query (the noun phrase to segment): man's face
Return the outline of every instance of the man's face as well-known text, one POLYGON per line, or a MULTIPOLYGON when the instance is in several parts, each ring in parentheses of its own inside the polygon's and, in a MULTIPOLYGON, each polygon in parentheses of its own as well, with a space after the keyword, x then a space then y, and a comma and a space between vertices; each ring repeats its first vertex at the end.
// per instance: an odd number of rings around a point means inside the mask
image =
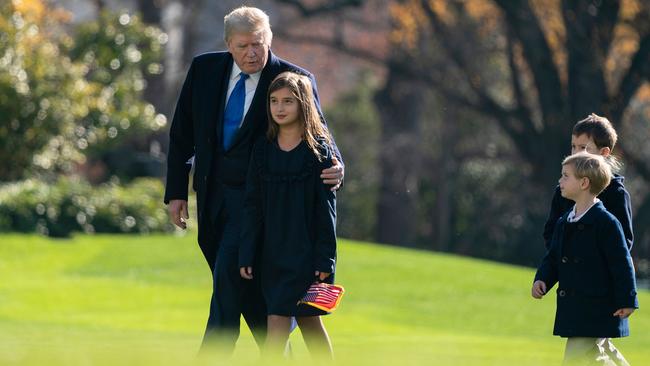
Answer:
POLYGON ((265 41, 262 33, 257 34, 247 33, 234 33, 227 42, 228 50, 232 55, 235 62, 240 69, 247 74, 253 74, 262 70, 267 62, 269 46, 265 41))

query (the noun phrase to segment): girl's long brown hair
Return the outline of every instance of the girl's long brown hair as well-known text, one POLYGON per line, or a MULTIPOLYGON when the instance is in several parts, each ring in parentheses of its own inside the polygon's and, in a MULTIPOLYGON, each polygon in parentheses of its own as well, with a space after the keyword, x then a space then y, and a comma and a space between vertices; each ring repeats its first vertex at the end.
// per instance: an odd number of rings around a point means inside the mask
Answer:
POLYGON ((273 120, 270 109, 270 95, 274 92, 283 88, 287 88, 297 100, 299 105, 299 110, 298 117, 303 129, 303 139, 321 162, 325 157, 319 149, 320 144, 318 140, 324 140, 327 146, 331 146, 331 139, 329 131, 321 119, 317 108, 315 102, 311 80, 306 76, 291 72, 283 72, 274 79, 269 87, 267 99, 267 113, 269 122, 269 126, 267 132, 267 138, 272 141, 277 138, 279 130, 279 125, 273 120))

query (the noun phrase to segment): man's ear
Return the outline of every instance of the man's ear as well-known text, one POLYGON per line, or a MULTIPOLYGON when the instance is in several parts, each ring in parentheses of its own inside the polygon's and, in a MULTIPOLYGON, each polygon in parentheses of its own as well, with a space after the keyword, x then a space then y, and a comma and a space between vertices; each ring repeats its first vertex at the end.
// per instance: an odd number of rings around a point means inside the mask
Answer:
POLYGON ((600 148, 599 151, 600 155, 603 155, 601 156, 606 157, 610 155, 611 153, 611 149, 608 147, 602 147, 604 148, 600 148))
POLYGON ((580 188, 584 190, 589 189, 590 183, 590 181, 588 177, 582 177, 580 181, 580 188))

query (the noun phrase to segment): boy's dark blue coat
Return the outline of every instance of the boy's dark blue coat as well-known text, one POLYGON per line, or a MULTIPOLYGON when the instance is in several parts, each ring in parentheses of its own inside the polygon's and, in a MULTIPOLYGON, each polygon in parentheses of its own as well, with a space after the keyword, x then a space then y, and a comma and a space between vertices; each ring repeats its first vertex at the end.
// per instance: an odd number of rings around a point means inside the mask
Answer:
POLYGON ((537 272, 535 279, 544 281, 549 291, 558 281, 556 318, 553 334, 565 337, 621 337, 629 335, 628 319, 621 319, 612 315, 619 308, 638 308, 634 270, 621 225, 613 215, 606 211, 602 202, 598 202, 579 220, 573 223, 567 222, 568 212, 561 217, 555 226, 551 242, 551 246, 537 272))
MULTIPOLYGON (((616 174, 612 177, 610 184, 597 196, 603 203, 606 209, 617 218, 621 225, 627 242, 628 249, 632 250, 633 240, 632 215, 630 195, 625 188, 624 183, 624 177, 616 174)), ((545 225, 543 236, 545 241, 546 249, 550 248, 552 236, 554 231, 555 225, 560 217, 572 208, 575 202, 563 197, 562 196, 558 185, 555 190, 551 205, 550 211, 545 225)))

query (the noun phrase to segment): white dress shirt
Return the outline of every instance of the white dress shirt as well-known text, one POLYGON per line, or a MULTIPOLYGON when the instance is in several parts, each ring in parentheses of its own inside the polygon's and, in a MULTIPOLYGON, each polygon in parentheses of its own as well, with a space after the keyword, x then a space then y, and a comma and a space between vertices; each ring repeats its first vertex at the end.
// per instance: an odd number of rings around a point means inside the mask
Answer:
POLYGON ((576 216, 576 205, 574 205, 570 213, 568 214, 567 219, 568 222, 576 222, 580 220, 596 203, 600 202, 600 199, 596 198, 595 202, 587 209, 581 214, 578 216, 576 216))

